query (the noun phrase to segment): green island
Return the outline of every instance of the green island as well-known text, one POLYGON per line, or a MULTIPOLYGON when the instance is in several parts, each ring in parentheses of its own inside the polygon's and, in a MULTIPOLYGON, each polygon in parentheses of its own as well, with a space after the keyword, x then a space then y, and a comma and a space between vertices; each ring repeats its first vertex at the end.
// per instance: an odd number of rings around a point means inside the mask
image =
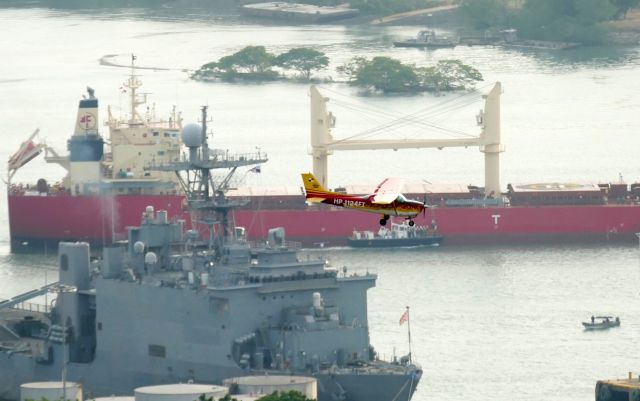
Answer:
MULTIPOLYGON (((475 83, 483 80, 482 75, 478 70, 457 60, 442 60, 431 66, 419 67, 412 64, 406 64, 394 58, 377 56, 370 59, 355 57, 335 69, 346 82, 370 92, 393 93, 442 92, 472 89, 475 83)), ((259 81, 292 80, 303 82, 318 81, 312 78, 312 72, 327 69, 330 60, 323 52, 308 48, 295 48, 279 55, 270 54, 264 46, 248 46, 231 55, 225 56, 216 61, 205 64, 191 75, 192 79, 202 81, 259 81)))

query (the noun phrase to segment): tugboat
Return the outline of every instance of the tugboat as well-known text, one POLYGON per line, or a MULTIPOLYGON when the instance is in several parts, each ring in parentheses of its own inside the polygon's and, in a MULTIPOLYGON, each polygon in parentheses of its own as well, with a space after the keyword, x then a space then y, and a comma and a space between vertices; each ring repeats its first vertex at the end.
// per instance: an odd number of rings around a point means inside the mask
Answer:
POLYGON ((236 155, 210 152, 207 142, 206 110, 203 106, 202 125, 188 124, 182 129, 182 138, 190 153, 179 161, 146 166, 149 171, 175 172, 185 194, 193 228, 185 232, 184 220, 170 220, 167 212, 149 207, 143 212, 141 226, 128 228, 128 241, 104 248, 102 258, 91 262, 89 244, 61 242, 59 246, 59 281, 0 303, 0 399, 15 400, 22 382, 57 380, 64 366, 67 380, 82 383, 85 393, 91 397, 132 393, 136 387, 175 382, 220 383, 226 378, 248 375, 305 375, 318 379, 318 401, 373 401, 410 400, 421 378, 422 368, 411 361, 411 354, 397 362, 381 361, 368 340, 367 290, 375 286, 376 274, 340 271, 328 268, 322 258, 301 260, 297 255, 298 245, 286 241, 283 228, 271 230, 267 241, 259 246, 248 241, 242 228, 233 226, 232 210, 243 202, 226 198, 229 180, 238 168, 266 162, 265 154, 236 155), (49 291, 59 294, 52 308, 19 308, 26 302, 49 291), (222 180, 211 174, 213 169, 228 170, 222 180))
POLYGON ((365 248, 390 247, 439 246, 444 238, 436 233, 435 221, 431 227, 413 225, 412 227, 407 220, 400 223, 391 222, 391 228, 381 227, 376 234, 372 231, 358 231, 354 230, 352 236, 348 238, 348 245, 352 247, 365 248))

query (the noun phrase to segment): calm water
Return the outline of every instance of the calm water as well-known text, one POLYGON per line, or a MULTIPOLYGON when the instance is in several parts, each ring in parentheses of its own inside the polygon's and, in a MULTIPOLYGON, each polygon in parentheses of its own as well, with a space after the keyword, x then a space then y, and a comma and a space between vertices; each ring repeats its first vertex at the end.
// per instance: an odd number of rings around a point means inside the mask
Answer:
MULTIPOLYGON (((39 127, 48 144, 62 151, 73 128, 78 99, 87 85, 95 88, 102 105, 102 119, 106 119, 106 105, 126 107, 126 97, 118 91, 127 70, 98 63, 106 55, 117 55, 110 60, 126 65, 129 53, 136 53, 140 65, 164 69, 142 71, 144 83, 160 115, 177 104, 187 121, 195 121, 201 104, 208 104, 212 111, 215 147, 251 152, 257 146, 269 153, 270 159, 260 175, 244 175, 245 185, 299 185, 299 172, 310 169, 307 85, 284 83, 259 85, 198 83, 190 81, 186 72, 248 45, 264 45, 275 54, 299 46, 313 46, 327 53, 333 65, 324 75, 336 78, 335 67, 355 55, 386 55, 424 66, 441 59, 458 58, 478 68, 486 78, 478 87, 485 92, 497 79, 503 83, 502 114, 504 144, 503 183, 551 181, 605 182, 618 180, 620 173, 628 183, 640 179, 636 154, 640 144, 640 48, 584 49, 568 52, 520 51, 476 47, 425 51, 392 48, 392 39, 414 35, 419 27, 249 25, 233 15, 218 16, 193 11, 108 10, 95 16, 88 12, 65 12, 37 9, 0 9, 0 50, 5 60, 0 66, 0 114, 4 126, 0 160, 6 160, 35 128, 39 127)), ((372 342, 386 357, 407 353, 406 328, 397 325, 406 304, 412 307, 413 354, 426 371, 415 400, 581 400, 592 399, 596 379, 622 376, 638 367, 638 331, 640 327, 640 251, 635 247, 598 246, 542 247, 533 246, 518 248, 472 248, 378 251, 322 250, 335 266, 378 271, 378 286, 370 292, 370 318, 372 342), (620 314, 623 326, 605 333, 584 333, 579 322, 595 313, 620 314)), ((330 185, 374 183, 387 176, 402 176, 410 180, 438 183, 483 184, 483 160, 477 149, 390 151, 337 153, 330 159, 330 185)), ((401 116, 440 105, 454 96, 362 97, 351 87, 335 83, 321 85, 337 118, 336 137, 351 136, 401 116)), ((50 255, 9 255, 5 190, 2 186, 0 209, 0 297, 6 297, 45 282, 55 279, 55 259, 50 255)), ((477 133, 474 116, 483 105, 478 101, 447 115, 431 116, 430 123, 471 134, 477 133)), ((36 160, 15 176, 15 180, 60 179, 63 170, 36 160)), ((437 137, 423 126, 387 131, 389 137, 437 137)))

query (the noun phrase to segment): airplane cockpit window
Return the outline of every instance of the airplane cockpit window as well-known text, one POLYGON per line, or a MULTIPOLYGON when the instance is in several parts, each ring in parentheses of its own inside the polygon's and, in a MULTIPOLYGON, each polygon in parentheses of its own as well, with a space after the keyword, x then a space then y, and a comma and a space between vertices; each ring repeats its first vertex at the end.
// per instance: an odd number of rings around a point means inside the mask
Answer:
POLYGON ((399 195, 398 196, 396 200, 400 202, 405 202, 408 200, 401 194, 399 195))

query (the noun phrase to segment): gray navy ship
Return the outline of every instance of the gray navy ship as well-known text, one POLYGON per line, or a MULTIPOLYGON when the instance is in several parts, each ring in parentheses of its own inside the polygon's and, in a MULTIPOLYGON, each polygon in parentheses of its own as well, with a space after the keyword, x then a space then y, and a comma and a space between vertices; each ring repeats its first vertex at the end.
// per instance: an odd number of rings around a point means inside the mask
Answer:
POLYGON ((192 381, 219 384, 226 378, 252 374, 313 376, 318 382, 319 401, 391 401, 410 400, 423 374, 419 365, 412 363, 410 355, 391 362, 381 361, 368 340, 367 290, 375 286, 377 275, 330 269, 322 258, 300 260, 296 246, 286 241, 283 229, 272 229, 265 244, 253 244, 245 238, 243 228, 233 226, 231 212, 241 202, 224 197, 235 169, 267 161, 264 155, 233 155, 208 150, 205 109, 201 125, 188 124, 181 133, 190 153, 178 162, 147 167, 177 173, 192 214, 192 229, 186 230, 185 221, 172 221, 165 211, 143 210, 141 226, 128 229, 128 241, 103 249, 102 257, 93 259, 87 243, 59 243, 59 281, 0 302, 0 399, 17 400, 21 383, 60 379, 64 367, 67 380, 81 383, 90 397, 131 394, 135 388, 146 385, 192 381), (20 306, 48 292, 57 292, 55 305, 38 310, 20 306), (216 168, 227 172, 218 182, 211 172, 216 168))

